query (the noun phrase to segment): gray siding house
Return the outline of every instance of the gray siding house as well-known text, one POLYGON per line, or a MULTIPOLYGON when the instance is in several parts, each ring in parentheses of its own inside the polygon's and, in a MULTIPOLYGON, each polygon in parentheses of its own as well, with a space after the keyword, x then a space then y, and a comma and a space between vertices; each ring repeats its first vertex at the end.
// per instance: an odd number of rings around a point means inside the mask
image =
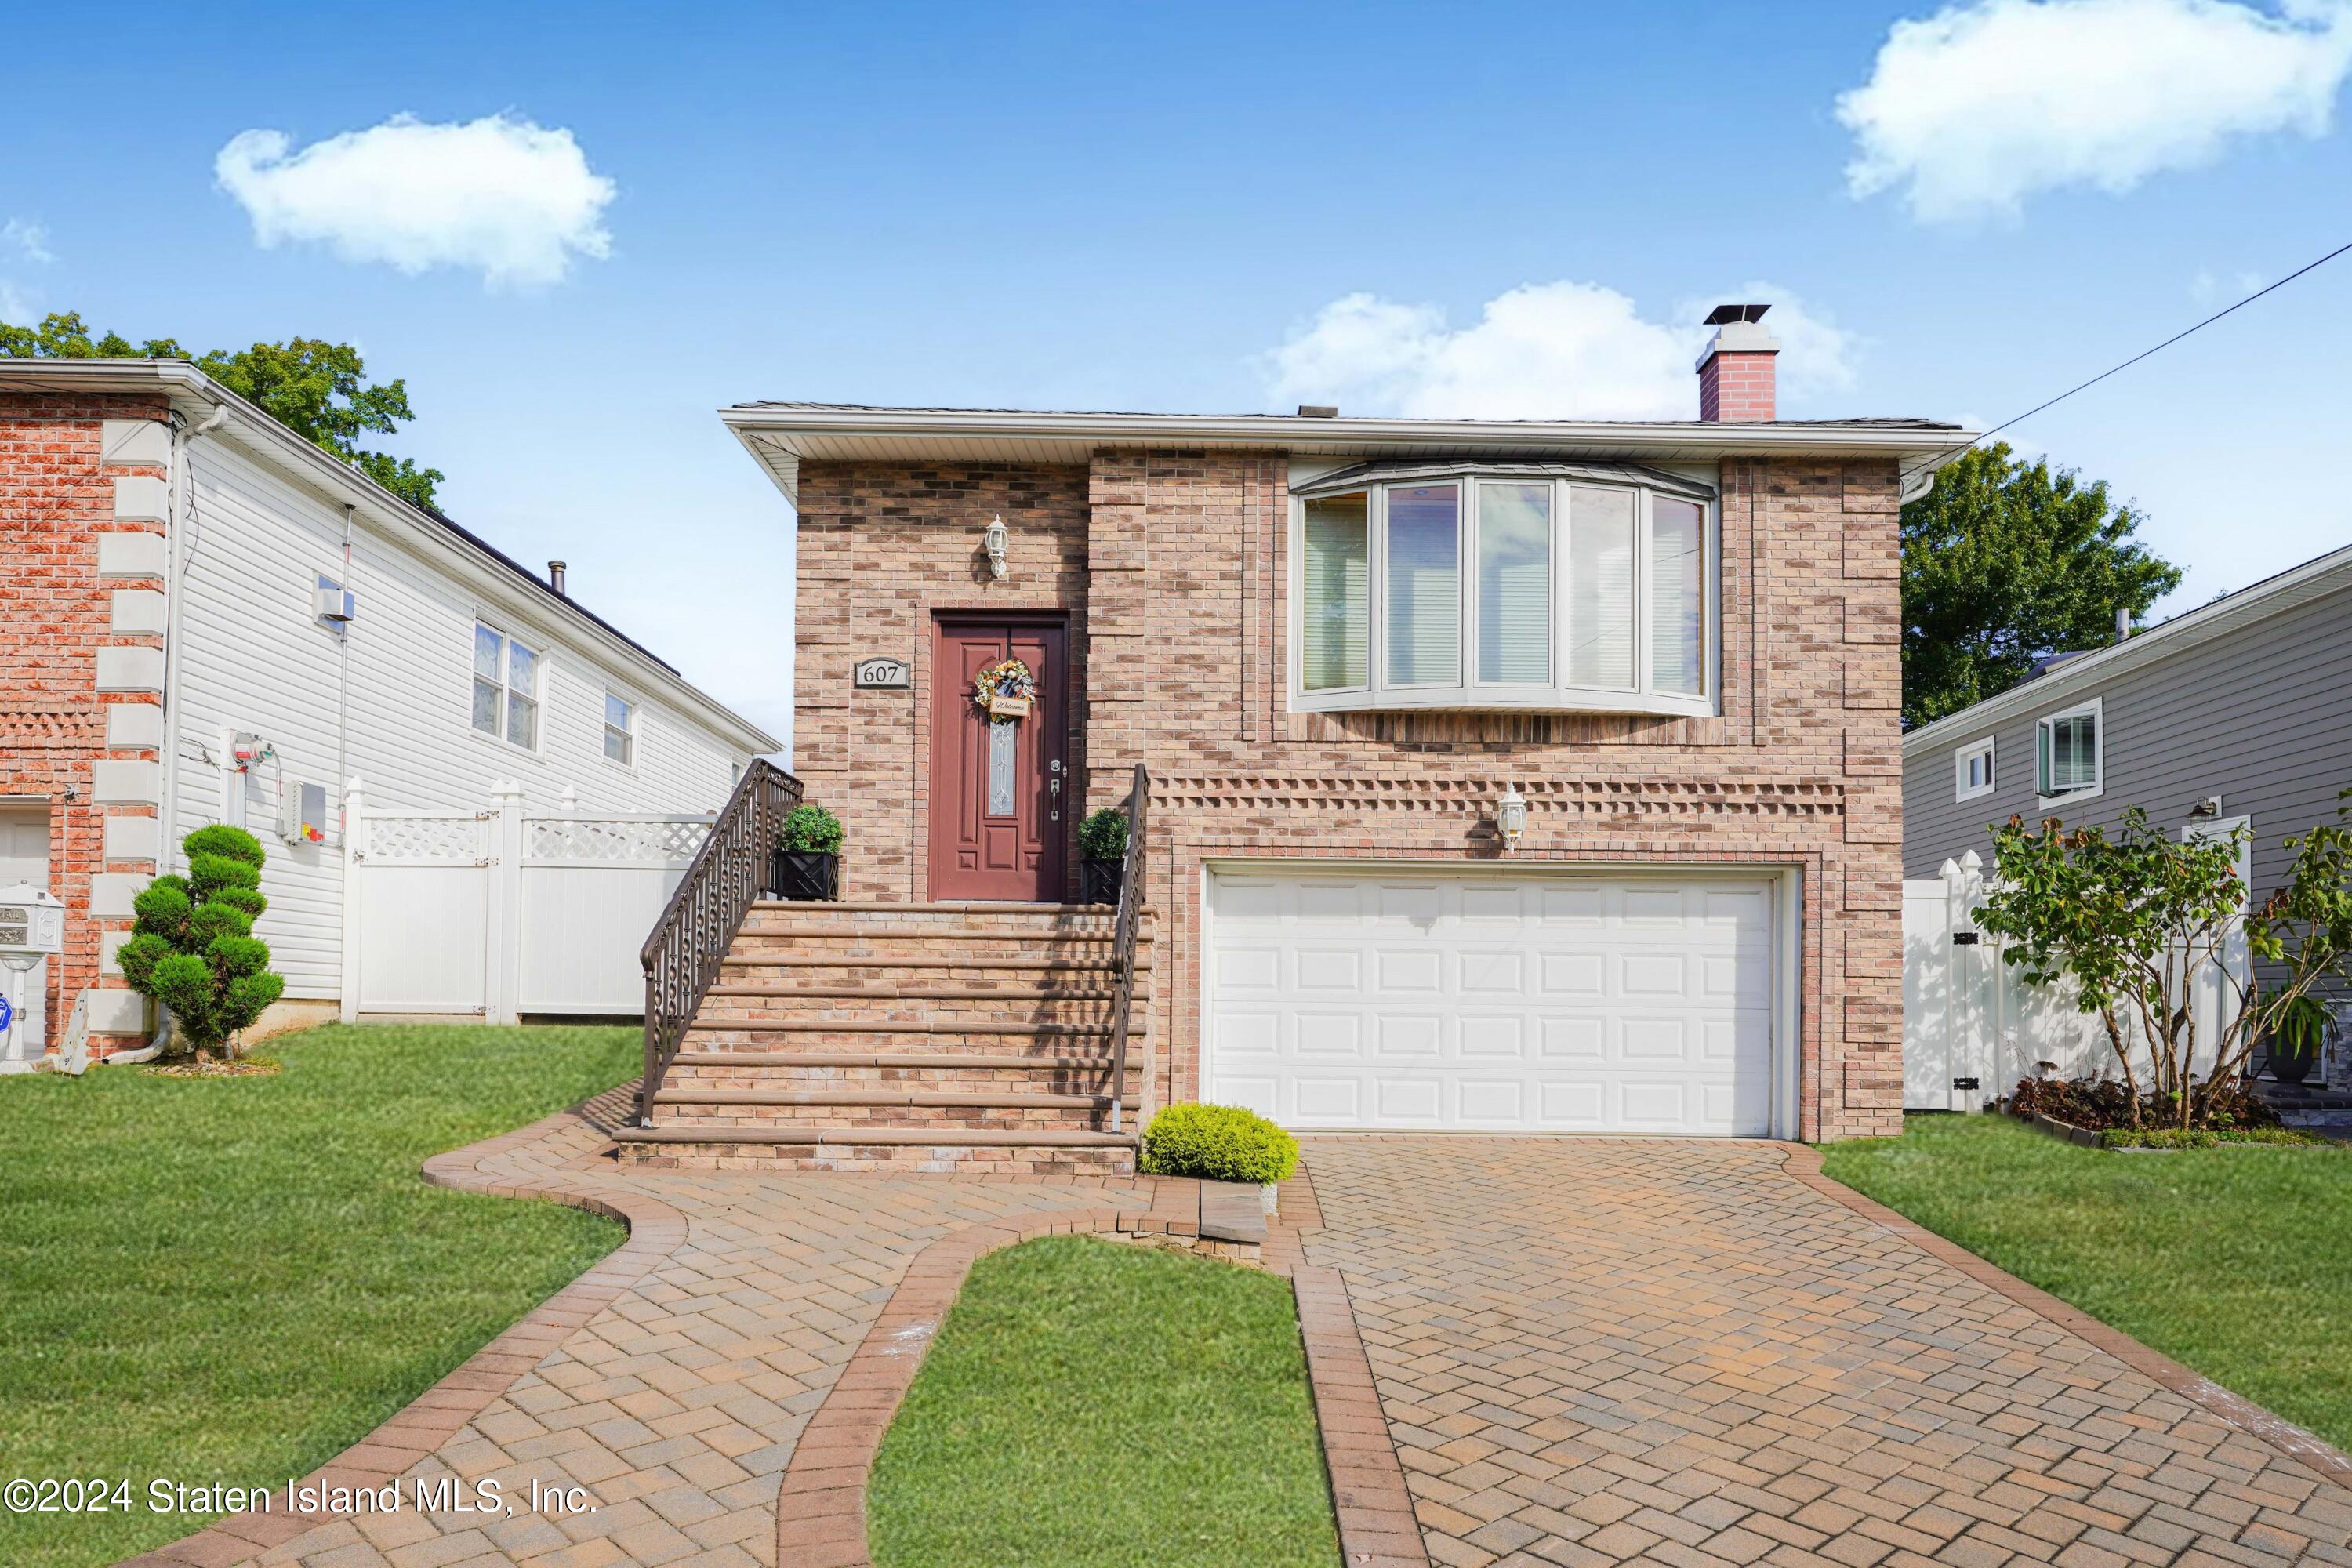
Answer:
POLYGON ((2346 547, 2110 646, 2068 658, 2002 693, 1904 736, 1906 879, 1934 879, 1943 862, 1972 848, 1991 860, 1990 826, 2014 815, 2111 827, 2128 805, 2141 805, 2155 823, 2174 831, 2226 830, 2244 819, 2252 830, 2251 888, 2257 901, 2277 886, 2291 863, 2282 839, 2335 816, 2338 792, 2352 783, 2352 547, 2346 547))
MULTIPOLYGON (((2106 647, 2063 658, 2009 690, 1904 736, 1905 879, 1935 879, 1944 863, 1973 849, 1991 867, 1991 826, 2014 816, 2111 828, 2127 807, 2139 805, 2156 826, 2182 836, 2250 826, 2252 850, 2240 868, 2258 902, 2283 881, 2293 860, 2282 841, 2335 816, 2340 790, 2352 784, 2352 546, 2272 577, 2106 647)), ((2331 1083, 2347 1069, 2331 1061, 2331 1083)))

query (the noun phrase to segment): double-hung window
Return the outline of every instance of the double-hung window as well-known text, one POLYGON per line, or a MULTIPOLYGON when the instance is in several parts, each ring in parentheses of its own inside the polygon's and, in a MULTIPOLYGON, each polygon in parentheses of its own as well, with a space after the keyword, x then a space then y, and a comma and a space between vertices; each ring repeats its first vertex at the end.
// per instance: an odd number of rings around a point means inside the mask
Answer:
POLYGON ((604 750, 606 759, 625 767, 634 766, 634 734, 635 705, 607 691, 604 698, 604 750))
POLYGON ((488 626, 478 623, 475 629, 471 725, 478 731, 529 750, 537 750, 541 659, 538 651, 488 626))
POLYGON ((1995 737, 1988 736, 1960 748, 1954 753, 1956 801, 1963 802, 1992 793, 1996 786, 1994 768, 1995 757, 1995 737))
POLYGON ((1714 513, 1707 487, 1652 471, 1543 464, 1351 471, 1301 488, 1294 536, 1294 705, 1303 710, 1552 708, 1700 714, 1715 712, 1717 646, 1714 513))
POLYGON ((2104 742, 2101 702, 2095 700, 2044 717, 2036 721, 2037 792, 2044 802, 2064 798, 2084 799, 2097 795, 2103 787, 2102 755, 2104 742))

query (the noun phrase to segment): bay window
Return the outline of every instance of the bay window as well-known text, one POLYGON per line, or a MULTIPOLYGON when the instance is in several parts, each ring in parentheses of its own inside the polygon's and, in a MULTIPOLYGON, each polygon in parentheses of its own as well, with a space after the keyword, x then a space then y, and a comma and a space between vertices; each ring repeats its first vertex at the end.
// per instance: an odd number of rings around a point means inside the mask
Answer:
POLYGON ((1699 714, 1715 712, 1717 646, 1712 490, 1656 470, 1564 464, 1388 465, 1367 465, 1300 487, 1294 521, 1294 705, 1303 710, 1543 708, 1699 714))

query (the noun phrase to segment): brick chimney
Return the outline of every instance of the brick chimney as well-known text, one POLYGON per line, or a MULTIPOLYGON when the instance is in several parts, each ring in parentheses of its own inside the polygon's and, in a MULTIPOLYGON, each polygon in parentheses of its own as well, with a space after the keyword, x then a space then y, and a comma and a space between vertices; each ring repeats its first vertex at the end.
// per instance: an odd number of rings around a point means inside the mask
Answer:
POLYGON ((1776 418, 1776 356, 1781 346, 1759 322, 1769 305, 1764 303, 1720 304, 1706 317, 1706 324, 1717 330, 1696 366, 1700 381, 1700 419, 1704 422, 1763 422, 1776 418))

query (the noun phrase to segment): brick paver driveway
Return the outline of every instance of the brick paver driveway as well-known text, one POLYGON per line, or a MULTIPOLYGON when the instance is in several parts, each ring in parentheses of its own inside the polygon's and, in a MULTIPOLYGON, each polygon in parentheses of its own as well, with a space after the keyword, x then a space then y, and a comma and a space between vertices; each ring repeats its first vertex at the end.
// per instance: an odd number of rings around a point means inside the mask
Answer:
POLYGON ((1749 1563, 1994 1567, 2016 1561, 2104 1568, 2104 1564, 2352 1563, 2352 1494, 1785 1173, 1781 1146, 1712 1142, 1324 1138, 1307 1141, 1307 1162, 1326 1228, 1307 1239, 1307 1260, 1342 1270, 1433 1560, 1446 1564, 1749 1563))
POLYGON ((484 1407, 401 1468, 404 1499, 446 1480, 497 1481, 512 1516, 404 1509, 324 1522, 259 1552, 211 1532, 138 1561, 172 1568, 252 1563, 267 1568, 778 1568, 777 1488, 798 1438, 915 1259, 930 1242, 967 1227, 1063 1211, 1150 1206, 1150 1195, 1132 1183, 816 1174, 777 1176, 619 1169, 592 1157, 628 1103, 618 1090, 578 1119, 564 1117, 457 1155, 480 1179, 651 1200, 673 1212, 650 1269, 575 1326, 556 1325, 524 1349, 531 1365, 484 1407), (593 1512, 533 1510, 533 1483, 543 1491, 582 1488, 593 1512))

